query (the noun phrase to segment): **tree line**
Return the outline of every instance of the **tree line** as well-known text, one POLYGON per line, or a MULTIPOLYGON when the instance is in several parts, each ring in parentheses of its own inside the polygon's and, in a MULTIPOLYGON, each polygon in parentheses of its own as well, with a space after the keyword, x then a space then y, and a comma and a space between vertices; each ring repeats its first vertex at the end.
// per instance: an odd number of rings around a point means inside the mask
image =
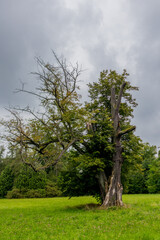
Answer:
MULTIPOLYGON (((113 206, 117 205, 122 207, 122 192, 130 193, 151 192, 158 192, 158 174, 159 158, 155 157, 155 147, 142 143, 142 140, 134 134, 135 127, 130 123, 133 116, 133 111, 137 104, 131 93, 139 88, 132 86, 128 79, 128 74, 125 69, 121 74, 111 70, 105 70, 101 72, 98 81, 88 84, 88 91, 89 97, 87 102, 82 103, 78 84, 79 77, 82 71, 77 64, 74 66, 68 63, 64 58, 60 58, 53 52, 54 60, 54 64, 46 63, 42 60, 38 58, 37 60, 39 68, 38 72, 33 73, 39 79, 39 87, 33 91, 29 91, 23 88, 16 91, 35 96, 39 101, 39 107, 36 111, 28 107, 16 107, 8 109, 12 117, 8 120, 1 120, 1 124, 5 127, 6 133, 0 136, 8 142, 8 146, 20 160, 24 165, 21 170, 21 175, 28 176, 28 179, 38 178, 44 187, 37 186, 37 189, 47 197, 47 180, 53 177, 51 181, 58 194, 69 195, 67 196, 90 195, 97 197, 104 207, 113 206), (24 113, 30 114, 30 118, 26 119, 23 116, 24 113), (46 189, 42 192, 40 189, 46 189)), ((33 190, 30 183, 22 189, 19 184, 28 180, 20 180, 20 173, 17 177, 14 172, 15 178, 12 176, 12 185, 3 196, 5 196, 9 190, 20 189, 19 194, 27 196, 28 189, 33 190)), ((7 168, 2 168, 0 183, 5 177, 5 172, 10 170, 7 168)), ((11 162, 17 162, 11 158, 10 161, 2 160, 12 166, 11 162)))
MULTIPOLYGON (((37 172, 22 163, 19 152, 9 149, 7 155, 3 157, 3 151, 1 151, 0 160, 0 198, 24 198, 45 197, 66 196, 70 197, 75 196, 91 195, 97 198, 97 200, 101 202, 99 185, 96 177, 95 176, 98 172, 95 166, 98 162, 94 163, 90 160, 76 155, 76 152, 68 152, 65 156, 58 164, 55 168, 49 168, 45 170, 37 172)), ((123 165, 122 172, 122 183, 124 187, 123 192, 126 194, 153 193, 160 193, 160 155, 157 156, 156 151, 156 147, 141 142, 141 146, 140 146, 137 159, 134 158, 135 161, 131 158, 127 163, 123 165)), ((1 150, 5 150, 2 146, 1 150)))

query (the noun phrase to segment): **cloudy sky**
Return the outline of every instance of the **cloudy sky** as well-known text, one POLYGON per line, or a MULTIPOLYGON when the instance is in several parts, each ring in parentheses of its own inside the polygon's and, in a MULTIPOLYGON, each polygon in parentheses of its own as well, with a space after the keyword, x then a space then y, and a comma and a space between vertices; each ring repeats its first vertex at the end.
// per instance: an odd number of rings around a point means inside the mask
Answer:
POLYGON ((64 55, 69 61, 73 63, 78 61, 86 71, 81 76, 82 81, 81 86, 82 94, 86 95, 86 83, 98 80, 99 72, 105 69, 116 69, 120 74, 125 67, 130 74, 130 81, 140 89, 136 96, 139 105, 135 111, 134 123, 137 127, 136 134, 140 136, 144 141, 154 145, 160 146, 160 26, 160 0, 154 0, 85 0, 0 0, 0 108, 1 116, 4 116, 5 112, 4 107, 16 104, 22 105, 33 104, 34 100, 27 96, 13 93, 15 89, 21 87, 21 82, 25 82, 26 88, 31 89, 36 85, 35 80, 29 73, 35 71, 37 67, 34 57, 39 56, 46 61, 52 62, 51 48, 59 55, 64 55))

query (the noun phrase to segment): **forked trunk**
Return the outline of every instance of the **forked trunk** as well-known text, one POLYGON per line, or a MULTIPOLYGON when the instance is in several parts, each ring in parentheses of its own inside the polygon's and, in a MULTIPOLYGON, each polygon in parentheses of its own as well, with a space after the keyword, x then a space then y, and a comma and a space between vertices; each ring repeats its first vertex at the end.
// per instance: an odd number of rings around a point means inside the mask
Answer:
POLYGON ((123 206, 122 197, 123 187, 121 183, 121 172, 122 162, 121 151, 122 153, 121 147, 122 146, 118 145, 114 148, 116 148, 116 151, 113 157, 113 161, 114 163, 111 177, 108 192, 107 190, 105 198, 102 205, 102 206, 106 207, 113 206, 123 206))
MULTIPOLYGON (((121 175, 122 161, 123 163, 122 156, 122 151, 121 140, 120 142, 122 135, 123 135, 134 130, 136 126, 133 126, 125 130, 121 131, 120 126, 119 110, 122 96, 124 88, 126 84, 125 82, 124 82, 121 87, 117 98, 115 92, 115 87, 112 87, 111 92, 111 110, 113 125, 114 131, 113 138, 113 142, 115 150, 114 152, 113 159, 113 164, 112 175, 111 175, 108 188, 104 188, 105 190, 105 197, 103 197, 103 202, 102 206, 106 207, 113 206, 123 206, 122 197, 123 187, 121 183, 121 175)), ((104 186, 107 184, 103 184, 104 186)))

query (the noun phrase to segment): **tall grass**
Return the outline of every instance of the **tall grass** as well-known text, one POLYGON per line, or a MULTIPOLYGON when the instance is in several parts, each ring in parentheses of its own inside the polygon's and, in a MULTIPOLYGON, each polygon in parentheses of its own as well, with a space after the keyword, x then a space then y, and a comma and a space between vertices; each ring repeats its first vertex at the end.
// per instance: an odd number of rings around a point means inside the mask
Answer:
POLYGON ((153 239, 160 239, 160 195, 124 195, 123 200, 126 206, 122 208, 110 208, 107 210, 103 210, 95 207, 96 201, 92 197, 64 198, 40 199, 19 199, 15 200, 3 199, 0 200, 0 240, 12 240, 17 239, 26 240, 41 240, 45 239, 64 240, 77 240, 86 239, 90 240, 103 239, 113 240, 120 239, 120 240, 127 239, 127 240, 138 239, 146 240, 153 239))

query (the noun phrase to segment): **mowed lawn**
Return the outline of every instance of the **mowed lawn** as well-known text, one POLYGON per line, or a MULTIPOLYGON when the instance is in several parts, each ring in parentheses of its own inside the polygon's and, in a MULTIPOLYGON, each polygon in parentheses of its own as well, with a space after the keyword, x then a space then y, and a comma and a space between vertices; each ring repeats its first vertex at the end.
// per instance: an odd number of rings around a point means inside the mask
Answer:
POLYGON ((119 239, 136 240, 141 239, 145 240, 154 239, 160 239, 160 195, 124 195, 123 200, 126 206, 122 208, 111 208, 107 210, 97 209, 94 205, 97 201, 91 197, 75 197, 70 199, 66 198, 34 199, 17 199, 13 200, 5 199, 0 199, 0 240, 6 239, 15 240, 13 239, 30 240, 44 240, 42 239, 66 240, 75 239, 73 240, 87 239, 91 240, 102 239, 114 240, 119 239))

